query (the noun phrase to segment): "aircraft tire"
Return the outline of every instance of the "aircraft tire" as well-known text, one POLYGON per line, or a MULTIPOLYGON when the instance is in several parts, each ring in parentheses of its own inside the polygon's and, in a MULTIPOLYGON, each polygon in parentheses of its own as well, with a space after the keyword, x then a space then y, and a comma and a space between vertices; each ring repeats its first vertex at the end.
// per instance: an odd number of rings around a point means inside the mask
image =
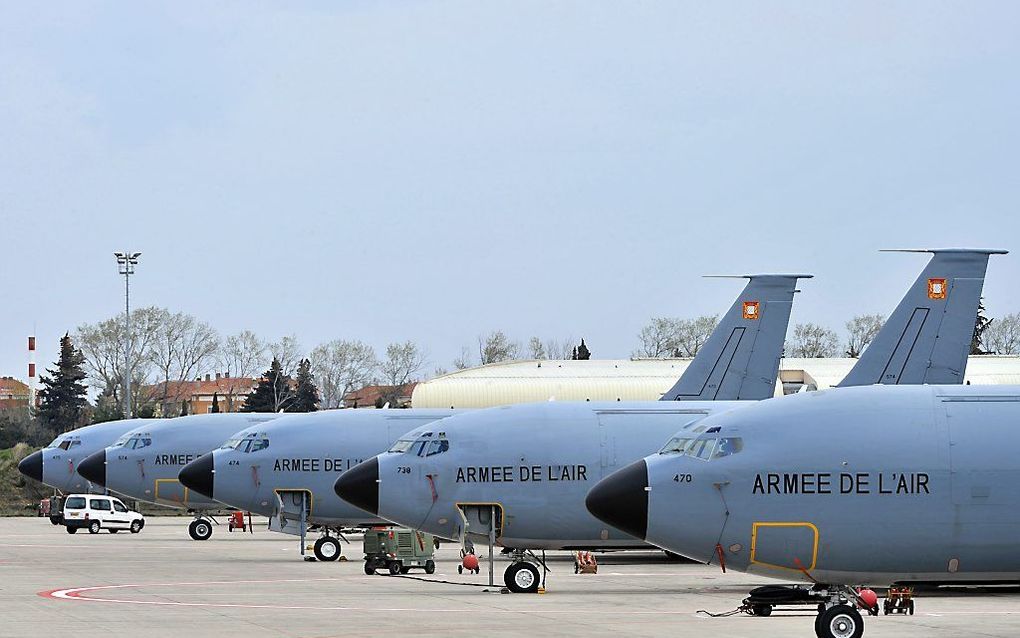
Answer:
POLYGON ((862 617, 856 609, 849 605, 842 604, 833 606, 817 616, 815 623, 815 633, 818 638, 861 638, 864 631, 864 622, 862 617))
POLYGON ((539 572, 537 566, 525 561, 521 561, 508 566, 504 574, 504 581, 509 591, 513 593, 537 593, 540 583, 539 572))
POLYGON ((97 520, 93 520, 88 527, 89 534, 98 534, 101 528, 101 523, 97 520))
POLYGON ((424 567, 425 573, 430 575, 435 573, 436 567, 434 560, 427 560, 424 567))
POLYGON ((211 536, 213 531, 209 522, 203 519, 194 519, 189 526, 189 534, 193 540, 200 541, 208 540, 211 536))
POLYGON ((341 554, 341 548, 339 540, 331 537, 323 536, 318 539, 315 543, 313 549, 314 554, 317 560, 327 562, 338 560, 341 554))

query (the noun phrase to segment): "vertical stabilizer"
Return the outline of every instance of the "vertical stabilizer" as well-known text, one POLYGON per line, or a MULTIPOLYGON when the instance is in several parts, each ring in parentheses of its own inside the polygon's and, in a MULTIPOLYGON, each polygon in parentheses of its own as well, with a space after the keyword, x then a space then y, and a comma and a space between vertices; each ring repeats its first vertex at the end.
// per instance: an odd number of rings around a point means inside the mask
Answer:
POLYGON ((745 276, 749 281, 742 292, 674 386, 662 396, 662 400, 762 400, 773 396, 798 278, 811 278, 811 275, 790 275, 765 274, 745 276))
POLYGON ((1005 254, 1007 251, 976 249, 903 250, 902 252, 932 252, 930 261, 839 387, 879 384, 961 384, 963 380, 972 339, 989 256, 993 254, 1005 254))

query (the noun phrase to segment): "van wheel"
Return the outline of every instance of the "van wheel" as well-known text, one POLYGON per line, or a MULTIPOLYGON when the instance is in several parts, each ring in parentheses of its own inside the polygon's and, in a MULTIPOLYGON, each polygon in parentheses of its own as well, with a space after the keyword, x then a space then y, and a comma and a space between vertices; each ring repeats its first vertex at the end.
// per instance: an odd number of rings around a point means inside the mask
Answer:
POLYGON ((68 534, 75 534, 78 530, 78 528, 69 526, 65 528, 68 534))
POLYGON ((101 528, 101 524, 98 520, 94 520, 88 525, 88 530, 90 534, 98 534, 101 528))
POLYGON ((340 542, 335 538, 323 536, 316 541, 313 548, 314 554, 317 560, 325 562, 334 561, 338 560, 341 554, 341 549, 340 542))
POLYGON ((504 574, 505 583, 508 589, 513 593, 537 593, 540 584, 539 571, 535 565, 525 561, 509 565, 504 574))
POLYGON ((194 519, 189 526, 189 534, 193 540, 200 541, 208 540, 212 534, 212 528, 210 523, 203 519, 194 519))
POLYGON ((435 573, 436 567, 434 560, 427 560, 424 567, 426 574, 430 574, 430 575, 435 573))
POLYGON ((135 519, 130 525, 130 531, 132 534, 136 534, 140 532, 142 527, 141 521, 135 519))

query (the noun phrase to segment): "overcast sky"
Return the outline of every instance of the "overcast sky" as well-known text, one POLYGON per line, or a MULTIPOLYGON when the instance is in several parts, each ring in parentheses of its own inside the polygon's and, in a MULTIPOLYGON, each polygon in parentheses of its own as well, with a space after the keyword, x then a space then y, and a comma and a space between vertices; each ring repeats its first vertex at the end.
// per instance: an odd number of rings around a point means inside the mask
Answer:
POLYGON ((970 246, 1013 249, 1013 255, 993 258, 984 292, 990 316, 1020 310, 1020 116, 1020 3, 602 2, 184 3, 4 3, 0 9, 0 205, 4 291, 0 312, 0 374, 25 377, 25 336, 35 331, 40 340, 39 363, 50 365, 63 332, 123 311, 123 285, 111 252, 129 249, 144 253, 133 283, 133 306, 158 305, 195 314, 226 334, 249 328, 270 339, 294 332, 307 348, 333 338, 363 339, 382 350, 389 341, 412 339, 429 348, 431 369, 449 362, 482 333, 499 328, 516 338, 584 336, 597 358, 630 356, 642 325, 653 315, 690 316, 724 311, 742 284, 700 275, 775 271, 814 272, 795 304, 793 322, 815 321, 838 329, 853 313, 889 312, 924 264, 924 255, 878 254, 878 248, 970 246))

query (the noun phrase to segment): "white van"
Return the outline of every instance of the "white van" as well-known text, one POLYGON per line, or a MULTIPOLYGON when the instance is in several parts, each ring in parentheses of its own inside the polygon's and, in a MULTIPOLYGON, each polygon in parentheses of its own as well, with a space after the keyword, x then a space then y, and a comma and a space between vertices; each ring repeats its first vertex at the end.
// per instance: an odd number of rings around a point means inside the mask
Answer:
POLYGON ((129 510, 119 499, 109 496, 90 494, 71 494, 64 499, 63 518, 68 533, 75 534, 79 528, 87 528, 93 535, 106 528, 111 534, 122 530, 128 530, 132 533, 139 533, 144 526, 144 517, 139 513, 129 510))

